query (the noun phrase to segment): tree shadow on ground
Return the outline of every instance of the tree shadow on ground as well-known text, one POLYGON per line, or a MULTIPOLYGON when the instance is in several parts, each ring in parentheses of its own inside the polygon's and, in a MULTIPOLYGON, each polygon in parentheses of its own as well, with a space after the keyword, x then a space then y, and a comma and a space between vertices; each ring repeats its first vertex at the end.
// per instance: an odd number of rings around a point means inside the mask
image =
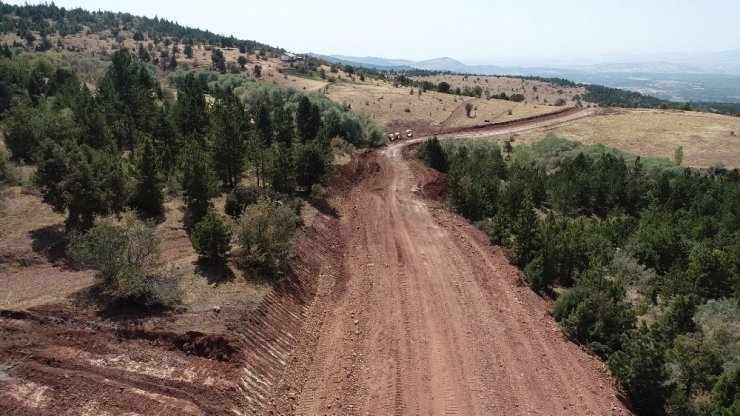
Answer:
POLYGON ((329 216, 333 218, 338 218, 339 214, 337 210, 329 204, 329 202, 325 199, 320 199, 311 201, 311 205, 315 208, 321 213, 325 215, 329 216))
POLYGON ((100 284, 94 284, 69 295, 68 298, 76 308, 96 310, 94 314, 98 317, 106 319, 115 322, 128 322, 157 317, 165 317, 170 316, 174 313, 184 312, 184 309, 177 305, 169 306, 157 304, 151 305, 145 305, 135 300, 117 300, 111 297, 100 284))
POLYGON ((66 256, 66 250, 69 240, 63 225, 50 225, 27 232, 32 241, 32 250, 45 258, 51 263, 56 264, 61 264, 67 266, 71 266, 66 256))
POLYGON ((232 282, 237 277, 226 261, 211 263, 201 261, 197 261, 195 271, 197 275, 206 277, 208 283, 217 286, 221 284, 232 282))

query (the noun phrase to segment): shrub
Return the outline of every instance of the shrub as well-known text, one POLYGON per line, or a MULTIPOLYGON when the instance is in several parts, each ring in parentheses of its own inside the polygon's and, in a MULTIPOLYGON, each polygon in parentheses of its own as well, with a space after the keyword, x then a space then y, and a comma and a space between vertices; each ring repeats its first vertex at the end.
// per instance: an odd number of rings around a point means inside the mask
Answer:
POLYGON ((135 303, 146 307, 159 306, 171 306, 179 301, 180 294, 177 288, 179 276, 172 271, 161 270, 159 259, 159 242, 153 226, 138 219, 131 213, 126 213, 120 223, 113 216, 102 219, 84 234, 73 235, 68 248, 68 254, 78 265, 96 270, 95 275, 100 292, 108 303, 135 303))
POLYGON ((327 190, 319 184, 315 184, 311 186, 310 195, 310 200, 316 203, 320 203, 325 201, 328 194, 327 190))
POLYGON ((199 222, 195 225, 190 236, 192 244, 197 253, 205 260, 212 263, 222 261, 230 248, 231 236, 231 230, 228 223, 217 214, 210 210, 209 213, 199 222))
POLYGON ((225 203, 225 210, 226 214, 235 219, 239 218, 246 207, 255 204, 263 199, 276 203, 283 204, 289 207, 298 215, 302 206, 302 200, 299 198, 292 198, 287 195, 277 192, 269 188, 264 188, 251 185, 247 186, 239 184, 235 187, 227 197, 225 203))
POLYGON ((637 409, 649 414, 663 414, 664 388, 665 375, 663 354, 660 348, 654 341, 646 327, 642 327, 638 330, 633 331, 623 338, 624 349, 615 353, 609 358, 608 363, 611 373, 618 382, 624 386, 632 399, 632 403, 637 409))
POLYGON ((242 259, 245 263, 260 267, 270 274, 276 274, 286 270, 295 251, 296 223, 298 219, 296 214, 291 208, 284 205, 278 205, 266 200, 261 201, 246 208, 241 216, 238 227, 237 238, 244 251, 242 259))
POLYGON ((510 101, 517 102, 521 102, 525 100, 525 99, 524 95, 520 94, 512 94, 509 98, 510 101))
POLYGON ((605 356, 620 348, 620 336, 633 327, 635 320, 634 312, 629 304, 624 301, 626 294, 624 288, 616 282, 608 280, 595 271, 590 270, 582 274, 575 286, 561 295, 556 302, 553 308, 553 315, 567 334, 593 350, 605 356))

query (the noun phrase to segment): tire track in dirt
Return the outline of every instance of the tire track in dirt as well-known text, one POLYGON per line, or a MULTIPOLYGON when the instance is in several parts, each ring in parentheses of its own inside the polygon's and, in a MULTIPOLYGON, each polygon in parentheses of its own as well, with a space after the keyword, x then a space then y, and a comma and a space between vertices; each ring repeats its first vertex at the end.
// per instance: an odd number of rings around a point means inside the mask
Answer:
MULTIPOLYGON (((482 233, 435 202, 423 199, 418 192, 426 185, 417 178, 435 177, 416 161, 405 161, 402 154, 406 145, 426 139, 420 138, 393 144, 384 150, 356 157, 344 175, 350 177, 330 201, 340 214, 337 236, 346 251, 337 283, 310 308, 322 308, 325 317, 319 326, 303 328, 313 333, 317 341, 309 350, 300 345, 293 351, 297 365, 290 365, 281 383, 296 386, 290 407, 284 407, 278 399, 266 409, 267 413, 288 414, 406 414, 473 415, 479 414, 616 415, 632 414, 621 402, 617 388, 607 374, 604 364, 566 340, 548 313, 550 304, 520 284, 519 270, 509 264, 502 249, 490 245, 482 233)), ((595 109, 576 109, 523 121, 513 122, 484 129, 454 133, 457 138, 516 132, 597 114, 595 109)))

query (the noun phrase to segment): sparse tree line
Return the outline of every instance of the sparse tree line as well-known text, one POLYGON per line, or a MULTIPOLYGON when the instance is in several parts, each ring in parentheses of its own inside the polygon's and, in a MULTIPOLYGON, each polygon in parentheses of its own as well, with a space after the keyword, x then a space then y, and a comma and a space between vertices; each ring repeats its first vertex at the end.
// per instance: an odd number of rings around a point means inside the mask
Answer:
POLYGON ((531 146, 506 146, 508 162, 494 143, 429 140, 419 148, 419 157, 435 169, 448 173, 451 188, 450 207, 476 224, 497 244, 508 247, 511 261, 521 267, 531 288, 557 298, 552 313, 568 336, 607 360, 613 376, 625 387, 635 408, 645 415, 734 415, 740 412, 740 207, 740 172, 714 168, 712 175, 694 173, 663 160, 642 159, 600 146, 584 146, 551 136, 531 146))
POLYGON ((125 49, 117 51, 94 93, 73 72, 56 66, 43 55, 16 56, 3 47, 0 54, 0 112, 5 143, 11 154, 0 157, 0 183, 7 183, 9 163, 31 163, 37 167, 31 182, 56 212, 66 213, 65 225, 71 236, 70 257, 97 270, 103 291, 117 301, 133 301, 149 305, 171 301, 175 293, 156 259, 157 246, 151 223, 144 224, 131 214, 122 221, 113 218, 128 210, 155 221, 164 214, 164 203, 168 195, 181 195, 186 210, 186 226, 194 247, 206 261, 221 262, 230 250, 246 265, 258 267, 270 275, 284 271, 292 254, 302 198, 324 194, 322 185, 333 168, 332 138, 358 146, 372 146, 384 143, 384 135, 368 116, 349 112, 323 98, 253 83, 233 87, 227 83, 204 84, 199 75, 189 72, 176 82, 176 98, 165 92, 149 66, 125 49), (227 192, 229 219, 217 214, 211 199, 227 192), (148 260, 109 264, 108 257, 132 258, 128 253, 146 251, 148 260), (231 250, 232 239, 238 246, 231 250))

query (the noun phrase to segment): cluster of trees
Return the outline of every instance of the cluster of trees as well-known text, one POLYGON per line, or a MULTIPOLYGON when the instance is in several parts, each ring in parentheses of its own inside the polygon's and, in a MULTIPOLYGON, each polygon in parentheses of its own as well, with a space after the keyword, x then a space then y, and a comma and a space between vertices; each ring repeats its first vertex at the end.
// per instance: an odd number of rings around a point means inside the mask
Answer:
POLYGON ((604 107, 642 108, 689 110, 697 110, 732 115, 740 115, 740 104, 736 103, 706 102, 674 102, 657 98, 632 91, 597 85, 586 85, 587 93, 583 96, 583 100, 597 104, 604 107))
MULTIPOLYGON (((0 102, 7 103, 2 112, 5 141, 12 160, 36 164, 34 180, 43 198, 54 210, 67 214, 66 227, 72 233, 84 233, 91 228, 108 234, 110 224, 93 227, 96 218, 114 215, 128 209, 136 210, 140 215, 158 218, 164 213, 165 188, 174 194, 181 193, 187 212, 186 221, 195 248, 208 260, 222 260, 230 245, 232 225, 214 213, 211 200, 225 191, 237 188, 244 177, 251 174, 259 190, 274 192, 262 196, 271 203, 262 204, 256 200, 241 207, 251 214, 234 233, 249 253, 250 262, 275 265, 271 269, 283 269, 291 247, 273 243, 276 238, 286 239, 291 233, 273 225, 287 221, 279 202, 291 200, 297 195, 307 195, 331 173, 333 158, 331 139, 339 137, 356 146, 378 145, 384 142, 384 135, 369 117, 343 111, 341 107, 324 99, 274 87, 258 87, 255 83, 235 90, 216 82, 204 91, 202 78, 187 72, 177 83, 176 100, 164 93, 151 67, 123 48, 113 55, 111 64, 98 84, 95 95, 73 72, 55 66, 42 56, 33 62, 11 54, 0 57, 0 102), (245 229, 263 226, 259 215, 248 210, 253 205, 264 211, 269 226, 255 235, 245 229), (21 63, 34 62, 31 68, 21 63)), ((131 273, 127 265, 124 275, 138 282, 136 292, 128 293, 109 282, 122 283, 107 272, 101 272, 101 282, 121 299, 151 299, 150 294, 140 291, 151 276, 160 275, 150 270, 131 273)), ((101 264, 86 258, 81 263, 97 267, 101 264)))
POLYGON ((451 186, 450 207, 485 230, 494 243, 509 247, 511 260, 523 269, 532 288, 557 298, 552 313, 570 337, 606 359, 615 378, 625 386, 634 406, 644 414, 727 415, 740 411, 740 329, 737 325, 740 314, 740 173, 736 170, 699 174, 664 161, 637 158, 602 146, 585 146, 551 136, 533 146, 517 146, 508 163, 495 143, 428 140, 419 150, 419 156, 432 167, 448 173, 451 186), (553 289, 565 289, 559 297, 553 289))

